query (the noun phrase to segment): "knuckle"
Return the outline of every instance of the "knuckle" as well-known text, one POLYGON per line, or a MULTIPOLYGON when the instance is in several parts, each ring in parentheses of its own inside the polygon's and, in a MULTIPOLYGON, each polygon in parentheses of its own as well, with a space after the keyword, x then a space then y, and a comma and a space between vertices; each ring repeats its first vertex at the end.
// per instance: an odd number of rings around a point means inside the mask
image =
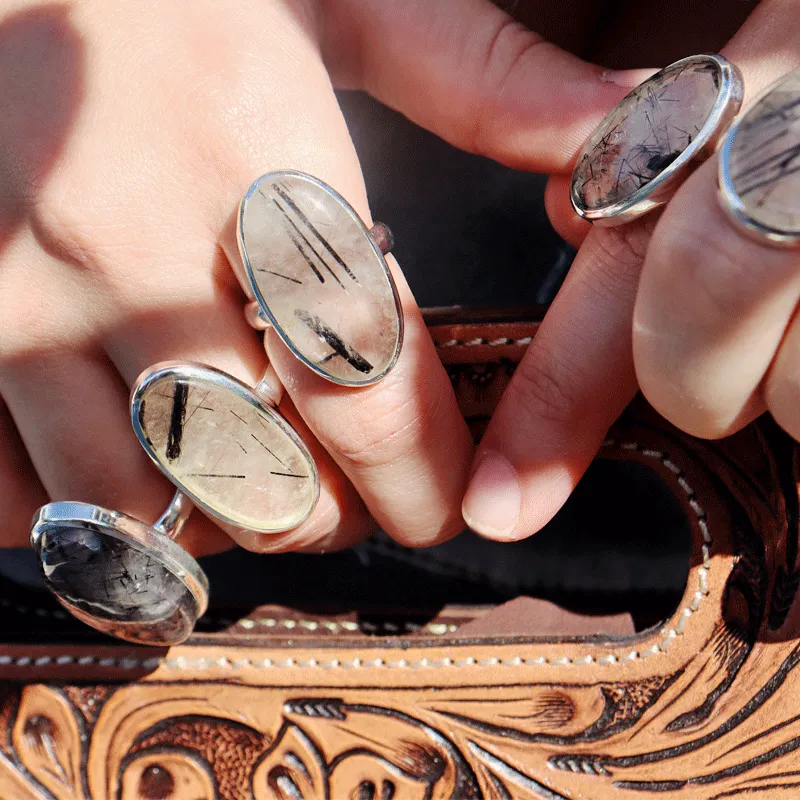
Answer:
POLYGON ((361 541, 377 530, 377 526, 362 504, 357 502, 349 503, 338 502, 330 495, 324 493, 309 519, 296 528, 281 534, 267 536, 251 532, 238 533, 235 538, 238 544, 249 551, 262 554, 273 554, 289 552, 300 552, 319 553, 332 552, 349 547, 361 541))
POLYGON ((474 126, 469 136, 467 149, 479 154, 491 151, 496 156, 498 127, 504 124, 505 115, 500 112, 523 65, 543 48, 552 47, 549 43, 539 37, 525 26, 512 18, 506 17, 499 22, 488 41, 482 45, 484 52, 484 61, 481 74, 484 86, 474 117, 474 126))
POLYGON ((84 271, 97 274, 102 277, 109 277, 119 271, 119 258, 115 255, 114 238, 114 223, 110 217, 81 210, 83 204, 67 201, 63 196, 45 198, 38 204, 35 216, 32 221, 38 239, 45 250, 57 258, 84 271))
POLYGON ((357 407, 352 409, 352 416, 345 425, 338 424, 326 433, 326 444, 351 467, 358 469, 372 469, 385 467, 395 461, 399 454, 412 454, 423 444, 424 436, 423 431, 428 431, 438 415, 437 406, 441 405, 434 400, 430 405, 425 404, 424 398, 401 382, 385 387, 387 378, 380 386, 368 390, 368 396, 362 396, 357 407))
POLYGON ((598 262, 625 273, 633 271, 640 266, 644 259, 650 239, 650 232, 649 227, 644 221, 640 221, 616 228, 598 228, 594 243, 600 255, 598 262))
POLYGON ((402 546, 417 549, 427 548, 448 541, 462 532, 466 526, 462 517, 460 507, 446 510, 444 517, 432 520, 425 526, 416 525, 412 530, 405 525, 396 529, 386 529, 392 538, 402 546))
POLYGON ((737 422, 739 414, 744 407, 740 395, 729 395, 721 384, 709 376, 703 380, 698 380, 698 375, 679 369, 662 369, 658 372, 653 371, 647 380, 640 380, 640 388, 644 397, 658 414, 678 429, 698 439, 715 440, 730 435, 741 426, 737 422))
POLYGON ((683 276, 683 284, 692 289, 685 292, 686 300, 710 318, 729 319, 738 317, 749 311, 754 293, 758 291, 760 272, 754 265, 751 250, 738 236, 722 236, 710 226, 678 224, 672 224, 659 229, 657 245, 657 252, 664 269, 673 271, 678 276, 683 276))
POLYGON ((140 202, 123 212, 107 195, 96 193, 94 201, 87 201, 88 192, 84 189, 74 202, 65 202, 60 197, 43 199, 39 204, 32 225, 40 247, 52 258, 67 266, 75 280, 101 291, 103 299, 121 308, 132 309, 156 304, 180 282, 187 293, 206 289, 209 282, 202 270, 187 269, 185 265, 214 263, 214 238, 206 234, 204 226, 191 221, 177 234, 167 223, 142 214, 140 202))
POLYGON ((558 362, 553 353, 531 345, 528 354, 520 363, 507 390, 516 413, 523 412, 530 427, 537 428, 543 423, 559 427, 570 422, 576 404, 577 382, 574 366, 558 362))
POLYGON ((617 300, 622 296, 629 296, 635 293, 641 272, 649 239, 649 231, 640 223, 634 223, 624 228, 600 228, 592 241, 591 257, 586 274, 586 289, 607 300, 612 299, 617 300))

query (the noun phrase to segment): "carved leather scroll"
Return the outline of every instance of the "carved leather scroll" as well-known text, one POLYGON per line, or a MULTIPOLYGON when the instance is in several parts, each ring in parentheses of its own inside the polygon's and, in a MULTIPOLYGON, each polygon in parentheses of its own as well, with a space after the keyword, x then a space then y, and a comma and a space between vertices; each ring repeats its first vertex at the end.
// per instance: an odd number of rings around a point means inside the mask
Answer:
MULTIPOLYGON (((291 632, 253 626, 203 634, 167 652, 125 646, 7 645, 0 656, 0 797, 16 800, 212 798, 323 798, 364 800, 437 799, 612 800, 679 797, 691 800, 794 798, 800 795, 800 616, 797 602, 797 460, 794 445, 768 425, 754 426, 725 442, 701 443, 679 434, 639 405, 612 432, 599 457, 639 461, 657 472, 681 500, 694 533, 692 564, 685 594, 674 616, 658 628, 627 638, 560 641, 521 638, 355 637, 345 629, 291 638, 291 632)), ((441 326, 431 329, 469 417, 479 427, 533 332, 532 326, 497 323, 490 326, 441 326)))

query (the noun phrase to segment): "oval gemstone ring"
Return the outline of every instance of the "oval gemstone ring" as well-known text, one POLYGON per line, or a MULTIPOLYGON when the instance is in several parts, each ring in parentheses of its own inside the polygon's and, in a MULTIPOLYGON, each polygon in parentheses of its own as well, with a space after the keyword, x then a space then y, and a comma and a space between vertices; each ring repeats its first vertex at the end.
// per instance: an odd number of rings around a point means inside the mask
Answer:
POLYGON ((156 465, 177 487, 214 518, 237 529, 265 533, 276 533, 296 527, 310 515, 319 497, 319 476, 314 460, 303 441, 262 394, 223 372, 197 364, 166 362, 151 367, 140 376, 132 389, 131 416, 134 430, 142 446, 156 465))
POLYGON ((740 229, 763 243, 781 247, 800 247, 800 69, 784 76, 765 91, 731 126, 720 149, 719 172, 719 195, 722 207, 740 229))
POLYGON ((192 503, 179 491, 158 522, 151 526, 119 512, 80 502, 56 502, 43 506, 37 513, 32 523, 31 544, 38 557, 46 585, 65 608, 80 620, 104 633, 139 644, 167 646, 179 643, 188 637, 208 603, 208 580, 196 560, 174 541, 192 510, 192 503))
POLYGON ((403 317, 399 296, 384 256, 393 247, 390 229, 379 222, 369 230, 349 203, 330 186, 307 174, 290 170, 265 174, 251 185, 238 207, 237 236, 241 263, 233 264, 242 285, 251 302, 245 315, 255 328, 273 327, 292 353, 317 374, 337 384, 356 387, 374 384, 387 374, 398 358, 403 340, 403 317))
POLYGON ((590 136, 579 155, 570 183, 570 199, 576 213, 587 220, 604 225, 624 224, 666 203, 693 167, 712 153, 720 137, 741 106, 743 94, 743 84, 739 70, 722 56, 703 54, 681 59, 647 79, 623 99, 605 118, 590 136))

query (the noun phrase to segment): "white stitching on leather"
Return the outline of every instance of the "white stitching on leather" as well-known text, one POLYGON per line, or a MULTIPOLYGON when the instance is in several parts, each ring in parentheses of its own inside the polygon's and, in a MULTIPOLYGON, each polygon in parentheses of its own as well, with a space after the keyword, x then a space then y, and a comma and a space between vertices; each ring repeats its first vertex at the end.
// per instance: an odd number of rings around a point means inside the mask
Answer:
POLYGON ((533 336, 528 336, 516 339, 508 337, 502 337, 491 340, 481 337, 468 340, 463 340, 453 339, 442 342, 436 342, 434 346, 438 349, 443 349, 457 347, 466 347, 487 346, 491 347, 510 346, 528 346, 533 340, 533 336))
POLYGON ((423 629, 428 633, 438 636, 456 632, 458 628, 457 624, 432 622, 424 625, 418 623, 406 621, 401 623, 363 621, 359 623, 354 621, 346 620, 339 621, 283 618, 246 618, 236 621, 225 618, 216 618, 212 616, 203 618, 205 622, 209 624, 215 623, 240 627, 246 630, 253 630, 257 625, 272 629, 280 626, 290 630, 298 627, 311 632, 319 630, 336 633, 342 630, 348 632, 356 632, 363 631, 370 634, 377 633, 395 634, 400 633, 416 633, 423 629))
MULTIPOLYGON (((516 655, 503 659, 492 657, 479 660, 472 656, 455 659, 447 657, 433 660, 426 658, 410 662, 404 659, 389 661, 377 658, 371 661, 363 661, 358 658, 348 661, 337 659, 322 661, 315 659, 299 661, 291 657, 279 660, 266 659, 256 660, 244 659, 233 661, 226 657, 190 659, 184 656, 162 659, 157 658, 141 659, 130 657, 120 658, 64 655, 54 658, 46 656, 35 659, 29 656, 0 656, 0 666, 24 667, 76 663, 82 666, 94 665, 99 667, 129 670, 139 668, 150 670, 160 666, 167 670, 196 671, 214 668, 235 669, 249 668, 254 669, 314 668, 327 669, 345 668, 354 669, 404 669, 455 668, 497 666, 512 667, 540 665, 559 666, 573 666, 594 663, 601 665, 621 665, 667 652, 678 637, 684 634, 690 620, 708 593, 708 576, 711 566, 704 547, 704 563, 698 570, 698 588, 689 604, 679 612, 675 626, 662 632, 662 640, 642 651, 634 650, 622 656, 613 654, 597 657, 587 654, 573 658, 563 657, 548 657, 524 658, 516 655)), ((662 451, 644 449, 636 442, 621 442, 609 438, 602 447, 619 447, 624 450, 637 451, 647 458, 657 459, 676 476, 676 481, 686 495, 706 544, 710 546, 712 541, 705 511, 696 498, 696 493, 686 479, 685 473, 662 451)))
MULTIPOLYGON (((333 621, 286 618, 245 618, 237 621, 222 617, 207 616, 202 619, 207 624, 221 624, 231 627, 235 625, 249 631, 259 625, 269 628, 284 627, 290 630, 298 626, 312 632, 321 628, 331 633, 342 631, 353 632, 363 631, 370 634, 384 632, 388 634, 418 632, 424 628, 425 632, 438 636, 456 632, 458 628, 456 624, 431 622, 424 625, 408 621, 400 623, 363 621, 360 623, 348 620, 333 621)), ((13 608, 17 614, 33 614, 37 616, 65 620, 69 619, 69 615, 63 610, 28 606, 14 603, 6 598, 0 598, 0 608, 13 608)))

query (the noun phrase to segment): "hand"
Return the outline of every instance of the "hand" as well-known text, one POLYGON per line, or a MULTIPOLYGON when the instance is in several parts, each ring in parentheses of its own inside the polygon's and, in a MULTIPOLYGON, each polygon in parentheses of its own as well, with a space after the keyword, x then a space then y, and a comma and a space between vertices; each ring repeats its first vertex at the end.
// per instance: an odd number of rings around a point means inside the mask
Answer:
MULTIPOLYGON (((476 458, 477 467, 464 501, 464 517, 481 533, 499 539, 517 539, 538 531, 562 506, 601 445, 608 429, 640 387, 651 404, 674 424, 693 435, 710 438, 727 436, 768 410, 789 433, 800 439, 800 329, 795 319, 800 292, 800 256, 752 241, 736 231, 721 209, 716 196, 716 161, 715 157, 698 169, 673 197, 665 211, 623 227, 591 229, 566 212, 566 180, 553 180, 549 188, 551 217, 565 235, 575 241, 585 238, 567 279, 498 408, 476 458)), ((748 99, 800 63, 800 18, 793 0, 764 0, 722 52, 742 70, 748 99)))
MULTIPOLYGON (((49 499, 74 499, 106 506, 151 522, 164 509, 173 490, 142 453, 130 427, 128 389, 142 369, 164 359, 203 361, 253 385, 262 373, 266 359, 258 337, 244 322, 241 291, 223 254, 222 231, 245 189, 260 174, 285 167, 311 172, 338 189, 369 220, 362 175, 330 84, 364 88, 459 146, 534 170, 564 170, 582 140, 623 91, 600 80, 599 70, 545 43, 486 0, 407 0, 399 5, 381 0, 289 0, 78 2, 51 5, 5 0, 0 5, 0 367, 0 546, 24 546, 33 510, 49 499)), ((406 337, 402 354, 390 377, 369 389, 354 391, 332 386, 303 368, 273 335, 267 338, 268 354, 289 394, 280 409, 310 445, 320 468, 322 491, 318 508, 301 528, 279 535, 233 534, 237 542, 253 550, 328 549, 349 545, 378 524, 405 544, 425 545, 453 536, 462 526, 460 504, 473 445, 403 274, 392 264, 405 309, 406 337)), ((222 549, 229 542, 220 530, 195 513, 181 540, 196 555, 222 549)))

